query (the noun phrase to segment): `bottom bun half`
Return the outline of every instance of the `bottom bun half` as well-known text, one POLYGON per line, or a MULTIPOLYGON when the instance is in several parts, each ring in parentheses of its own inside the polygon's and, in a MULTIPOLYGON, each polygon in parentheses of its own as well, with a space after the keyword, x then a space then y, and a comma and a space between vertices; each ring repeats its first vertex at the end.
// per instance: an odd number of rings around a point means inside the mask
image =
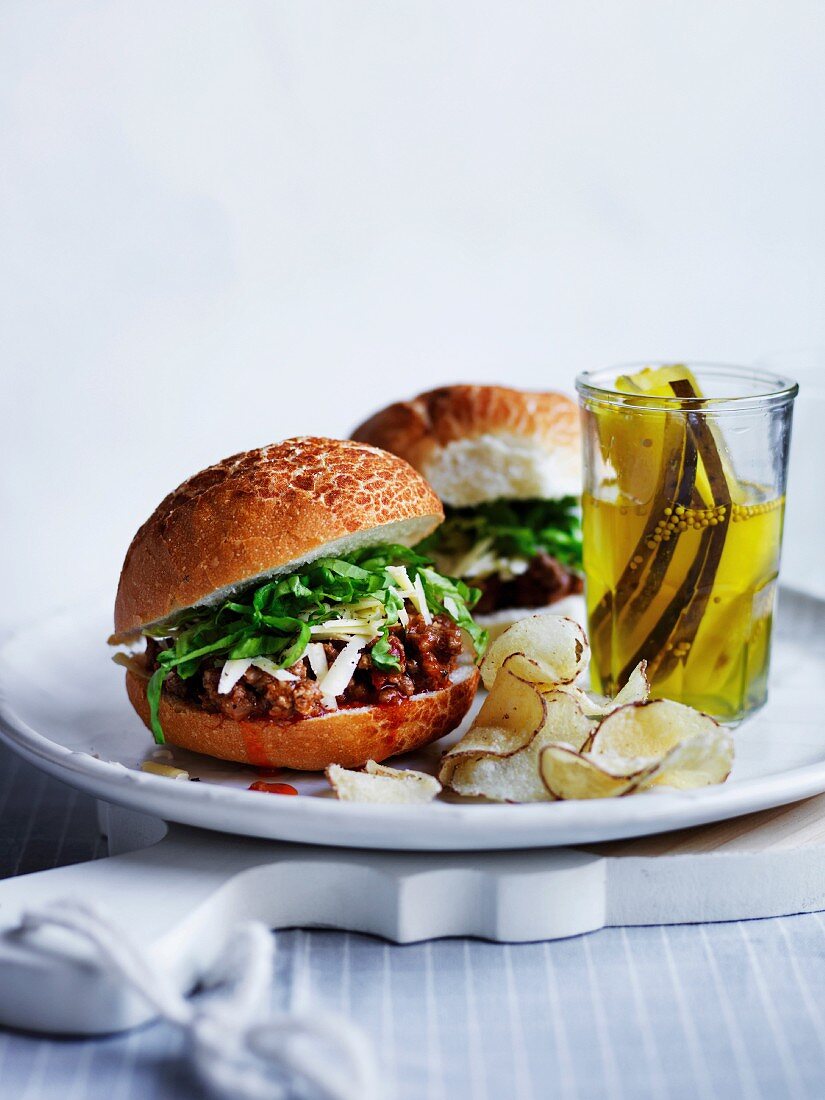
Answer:
POLYGON ((545 607, 521 608, 509 608, 485 614, 473 614, 476 623, 488 630, 490 643, 516 622, 526 617, 544 614, 568 617, 579 623, 587 631, 587 621, 585 600, 580 594, 565 597, 545 607))
MULTIPOLYGON (((456 669, 448 686, 435 692, 419 694, 397 704, 344 708, 319 717, 279 722, 268 718, 238 721, 164 694, 161 699, 159 716, 167 741, 181 748, 258 767, 277 767, 319 772, 332 763, 351 768, 363 766, 368 759, 379 761, 425 746, 455 728, 468 711, 478 687, 479 670, 466 666, 456 669)), ((128 697, 147 728, 150 724, 145 681, 127 671, 126 682, 128 697)))

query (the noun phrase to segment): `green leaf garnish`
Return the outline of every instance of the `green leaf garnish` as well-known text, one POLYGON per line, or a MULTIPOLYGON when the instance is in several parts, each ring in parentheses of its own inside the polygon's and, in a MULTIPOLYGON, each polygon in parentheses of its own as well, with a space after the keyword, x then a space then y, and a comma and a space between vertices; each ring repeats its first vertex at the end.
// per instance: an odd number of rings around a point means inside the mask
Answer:
POLYGON ((572 496, 553 501, 541 500, 514 501, 501 500, 461 509, 447 507, 445 523, 415 549, 433 555, 441 562, 460 559, 481 542, 487 542, 495 557, 531 559, 541 552, 549 554, 568 567, 579 570, 582 566, 582 534, 577 500, 572 496))
POLYGON ((420 575, 427 603, 433 615, 446 613, 469 634, 479 659, 486 648, 487 633, 473 621, 470 611, 481 592, 442 575, 434 569, 430 558, 418 550, 392 544, 367 547, 345 557, 317 559, 292 575, 273 579, 241 592, 218 605, 193 609, 168 625, 156 625, 144 632, 147 636, 167 640, 167 647, 158 653, 158 667, 149 680, 147 691, 153 733, 158 744, 165 741, 158 713, 163 683, 173 669, 184 680, 196 675, 206 662, 266 656, 279 668, 287 668, 303 657, 311 637, 311 626, 346 616, 346 607, 369 597, 379 602, 383 612, 371 653, 374 665, 384 671, 398 670, 400 665, 390 646, 389 629, 399 621, 399 613, 405 605, 392 576, 386 571, 389 566, 404 565, 412 582, 420 575))

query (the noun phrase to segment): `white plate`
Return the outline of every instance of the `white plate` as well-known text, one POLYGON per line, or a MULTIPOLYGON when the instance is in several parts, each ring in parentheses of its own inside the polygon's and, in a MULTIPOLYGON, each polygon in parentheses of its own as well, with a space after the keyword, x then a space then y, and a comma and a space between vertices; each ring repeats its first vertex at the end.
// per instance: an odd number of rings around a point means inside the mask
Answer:
MULTIPOLYGON (((153 776, 136 769, 151 753, 154 743, 126 700, 121 670, 112 664, 105 640, 110 627, 110 611, 107 605, 59 615, 10 639, 0 653, 0 724, 4 739, 31 762, 65 781, 107 801, 170 820, 221 831, 282 840, 374 849, 475 850, 567 845, 643 835, 718 820, 793 801, 825 791, 825 716, 820 700, 825 677, 825 602, 784 590, 775 643, 769 705, 736 732, 736 764, 730 780, 722 786, 687 792, 657 792, 620 799, 521 805, 516 806, 442 800, 425 806, 388 806, 341 803, 332 797, 322 776, 285 773, 283 779, 297 787, 304 797, 285 797, 247 791, 257 777, 255 769, 175 750, 175 761, 203 780, 195 784, 153 776)), ((443 744, 401 761, 412 766, 436 762, 443 744)))

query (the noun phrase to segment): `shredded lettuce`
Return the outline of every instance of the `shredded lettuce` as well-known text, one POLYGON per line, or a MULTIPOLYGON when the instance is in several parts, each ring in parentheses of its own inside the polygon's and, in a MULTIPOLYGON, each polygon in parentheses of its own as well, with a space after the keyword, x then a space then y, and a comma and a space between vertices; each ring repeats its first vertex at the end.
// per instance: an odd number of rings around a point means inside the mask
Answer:
POLYGON ((422 552, 397 545, 385 544, 364 549, 342 558, 320 558, 291 575, 275 578, 213 607, 196 609, 166 628, 162 625, 146 631, 150 637, 166 639, 168 645, 157 654, 158 665, 147 686, 152 731, 158 744, 165 742, 158 710, 164 681, 173 669, 184 680, 196 675, 205 660, 267 657, 279 668, 289 667, 303 656, 311 636, 310 627, 346 616, 346 607, 368 597, 378 601, 382 608, 377 639, 371 649, 372 662, 383 671, 398 670, 401 665, 389 646, 389 628, 398 623, 405 602, 386 567, 404 565, 411 582, 420 576, 428 606, 433 614, 446 613, 469 634, 479 659, 486 648, 487 633, 472 620, 470 609, 480 597, 480 591, 438 573, 422 552))
POLYGON ((430 536, 415 548, 418 552, 432 555, 441 567, 449 569, 450 563, 459 561, 483 543, 493 557, 504 560, 518 558, 529 560, 541 552, 549 554, 568 567, 579 570, 582 565, 582 534, 577 500, 573 496, 556 500, 501 500, 461 509, 446 507, 446 521, 430 536))

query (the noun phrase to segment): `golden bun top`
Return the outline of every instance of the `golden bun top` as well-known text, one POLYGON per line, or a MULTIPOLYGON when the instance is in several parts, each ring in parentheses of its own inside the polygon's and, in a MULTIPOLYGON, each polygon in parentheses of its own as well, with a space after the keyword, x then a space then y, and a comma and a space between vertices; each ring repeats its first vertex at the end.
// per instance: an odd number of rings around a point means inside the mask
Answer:
POLYGON ((348 554, 361 546, 390 541, 411 546, 431 533, 443 519, 442 505, 427 482, 403 459, 361 442, 302 436, 234 455, 194 475, 167 496, 134 536, 123 565, 115 605, 115 637, 126 637, 192 606, 219 601, 248 582, 291 571, 306 562, 327 554, 348 554))
POLYGON ((496 499, 554 499, 581 493, 580 426, 578 408, 572 399, 555 392, 531 392, 496 386, 458 384, 431 390, 408 401, 397 402, 376 413, 353 432, 353 439, 383 448, 405 459, 428 479, 441 499, 452 506, 465 507, 496 499))

